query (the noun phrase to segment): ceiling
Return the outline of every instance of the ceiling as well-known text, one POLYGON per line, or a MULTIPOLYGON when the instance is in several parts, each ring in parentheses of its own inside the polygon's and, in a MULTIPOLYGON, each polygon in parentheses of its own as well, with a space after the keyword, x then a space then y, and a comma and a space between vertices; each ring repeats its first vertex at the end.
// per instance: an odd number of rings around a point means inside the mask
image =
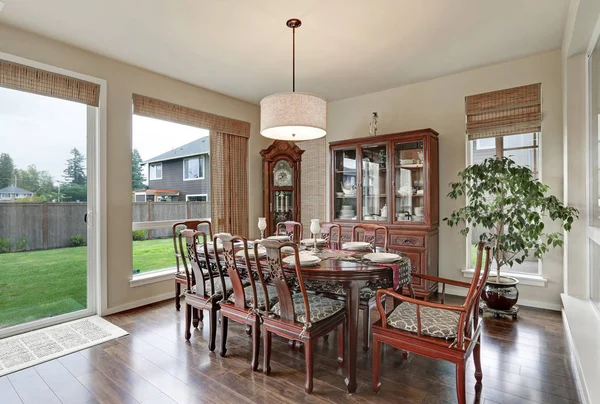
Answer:
POLYGON ((300 18, 304 24, 296 32, 296 91, 316 94, 332 101, 395 87, 541 52, 560 48, 565 24, 569 0, 382 0, 360 1, 335 0, 53 0, 3 0, 5 4, 0 21, 137 66, 254 103, 272 93, 291 91, 291 30, 284 25, 288 18, 300 18))

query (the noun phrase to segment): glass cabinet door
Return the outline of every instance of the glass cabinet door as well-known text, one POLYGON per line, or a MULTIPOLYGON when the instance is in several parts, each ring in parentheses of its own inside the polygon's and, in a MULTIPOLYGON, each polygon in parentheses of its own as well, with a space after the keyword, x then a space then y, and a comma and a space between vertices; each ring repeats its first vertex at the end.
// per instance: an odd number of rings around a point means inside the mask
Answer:
POLYGON ((388 221, 387 180, 387 143, 376 145, 370 145, 362 147, 361 178, 361 182, 362 188, 361 197, 362 205, 361 220, 366 221, 388 221))
POLYGON ((336 150, 334 153, 334 181, 333 185, 334 193, 334 218, 340 220, 357 220, 357 210, 358 206, 357 189, 358 189, 357 150, 354 148, 350 149, 336 150))
POLYGON ((425 186, 424 155, 423 140, 413 141, 414 142, 398 143, 394 143, 394 179, 395 189, 394 191, 396 222, 424 222, 425 212, 425 186))

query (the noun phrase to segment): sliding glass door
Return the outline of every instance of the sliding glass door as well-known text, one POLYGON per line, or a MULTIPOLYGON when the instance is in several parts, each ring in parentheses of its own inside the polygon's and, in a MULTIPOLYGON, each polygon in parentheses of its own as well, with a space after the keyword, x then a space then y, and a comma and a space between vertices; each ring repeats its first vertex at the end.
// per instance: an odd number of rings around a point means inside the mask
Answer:
POLYGON ((95 273, 94 200, 94 175, 95 149, 92 145, 96 135, 98 108, 81 103, 0 87, 0 337, 95 313, 94 277, 95 273))

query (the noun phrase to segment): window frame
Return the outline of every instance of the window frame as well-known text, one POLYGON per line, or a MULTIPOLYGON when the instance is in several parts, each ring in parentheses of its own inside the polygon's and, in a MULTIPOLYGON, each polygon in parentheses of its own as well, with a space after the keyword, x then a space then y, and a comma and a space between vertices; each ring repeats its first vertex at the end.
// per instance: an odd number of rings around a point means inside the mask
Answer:
POLYGON ((149 181, 158 180, 162 180, 163 176, 163 166, 162 162, 159 162, 155 163, 149 163, 148 166, 148 179, 149 181), (160 177, 154 177, 153 179, 152 172, 152 167, 157 167, 155 166, 160 166, 160 177))
POLYGON ((197 201, 200 202, 208 202, 208 194, 189 194, 187 195, 186 196, 186 202, 190 201, 189 198, 192 197, 201 197, 203 196, 207 199, 203 201, 197 201))
POLYGON ((182 163, 182 167, 183 181, 190 181, 201 180, 205 179, 205 162, 204 155, 200 154, 201 155, 192 156, 184 158, 183 157, 182 163), (191 160, 193 159, 197 159, 198 161, 198 177, 192 178, 186 178, 186 161, 191 160), (200 171, 202 171, 202 176, 200 176, 200 171))
MULTIPOLYGON (((495 137, 495 156, 504 156, 504 152, 514 150, 534 150, 534 166, 532 171, 541 182, 542 175, 541 168, 542 132, 528 132, 520 134, 513 134, 495 137), (505 148, 503 139, 507 136, 521 135, 525 135, 533 133, 533 144, 529 146, 511 147, 505 148)), ((517 263, 511 268, 503 268, 502 274, 517 278, 521 282, 528 285, 537 286, 545 286, 547 281, 543 276, 543 260, 537 259, 537 272, 535 273, 515 270, 521 267, 532 267, 536 265, 536 260, 527 261, 522 264, 517 263)), ((473 273, 473 268, 471 262, 472 231, 470 231, 466 238, 466 249, 467 253, 465 270, 462 271, 465 277, 471 277, 473 273)), ((476 142, 480 139, 467 140, 467 166, 473 163, 473 154, 476 148, 476 142)), ((496 265, 493 260, 490 269, 490 276, 496 273, 496 265)), ((491 150, 491 148, 477 148, 477 150, 491 150)))

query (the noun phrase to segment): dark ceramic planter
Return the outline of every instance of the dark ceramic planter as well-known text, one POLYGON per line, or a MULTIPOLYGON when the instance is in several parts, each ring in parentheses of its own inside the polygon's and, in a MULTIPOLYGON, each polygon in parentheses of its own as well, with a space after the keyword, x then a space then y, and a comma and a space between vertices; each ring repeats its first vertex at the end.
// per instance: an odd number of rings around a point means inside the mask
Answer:
POLYGON ((485 285, 481 296, 489 308, 496 310, 510 310, 517 302, 519 293, 516 285, 520 282, 517 279, 509 277, 500 276, 500 282, 496 282, 496 277, 489 277, 485 285))

